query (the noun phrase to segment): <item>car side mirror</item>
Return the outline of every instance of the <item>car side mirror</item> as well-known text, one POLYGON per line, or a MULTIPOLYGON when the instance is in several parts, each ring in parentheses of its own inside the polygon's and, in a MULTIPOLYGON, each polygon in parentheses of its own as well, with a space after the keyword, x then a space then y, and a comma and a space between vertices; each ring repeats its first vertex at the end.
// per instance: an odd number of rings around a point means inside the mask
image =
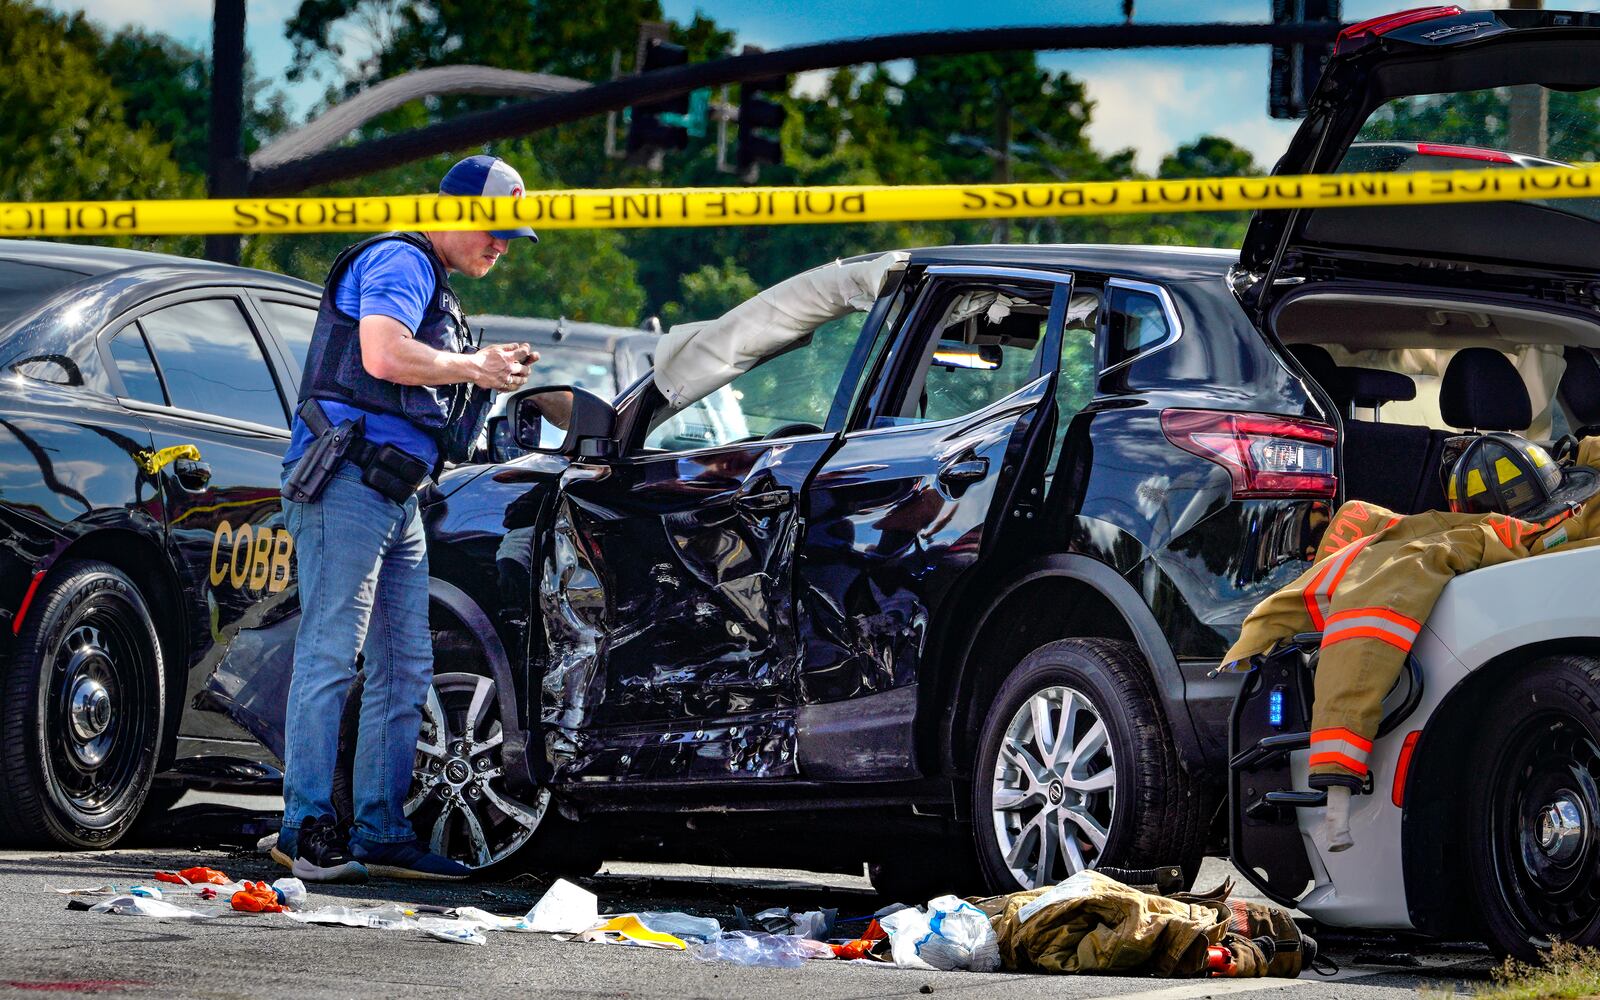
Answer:
POLYGON ((508 408, 510 426, 509 439, 512 444, 523 449, 586 458, 607 457, 616 454, 617 446, 615 439, 616 413, 610 404, 590 391, 574 386, 545 386, 521 391, 512 399, 508 408))

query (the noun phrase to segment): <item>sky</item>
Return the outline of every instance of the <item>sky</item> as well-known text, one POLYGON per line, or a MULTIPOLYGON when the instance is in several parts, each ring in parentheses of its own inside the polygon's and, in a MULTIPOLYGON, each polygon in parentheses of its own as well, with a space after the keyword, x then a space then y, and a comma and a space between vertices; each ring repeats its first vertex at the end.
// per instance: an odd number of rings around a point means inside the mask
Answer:
MULTIPOLYGON (((1281 153, 1297 125, 1271 119, 1266 110, 1269 51, 1265 46, 1218 49, 1058 52, 1040 53, 1041 62, 1054 71, 1067 71, 1085 82, 1095 106, 1089 137, 1102 153, 1134 147, 1141 169, 1152 172, 1164 155, 1206 133, 1223 136, 1252 151, 1260 163, 1269 167, 1281 153)), ((1120 23, 1121 0, 882 0, 661 0, 667 17, 686 23, 699 10, 736 34, 739 42, 773 48, 892 32, 1067 23, 1120 23)), ((209 47, 211 0, 48 0, 57 10, 85 10, 91 19, 112 28, 133 24, 167 33, 194 46, 209 47)), ((247 10, 247 43, 259 73, 288 93, 292 111, 302 115, 321 97, 323 85, 310 81, 291 88, 284 77, 292 54, 282 29, 300 0, 250 0, 247 10)), ((1136 0, 1135 22, 1267 21, 1271 0, 1136 0)), ((1421 4, 1421 0, 1343 0, 1343 19, 1354 21, 1421 4)), ((1600 0, 1554 0, 1551 9, 1597 10, 1600 0)), ((1464 7, 1506 7, 1504 0, 1465 0, 1464 7)), ((797 86, 815 85, 802 77, 797 86)))

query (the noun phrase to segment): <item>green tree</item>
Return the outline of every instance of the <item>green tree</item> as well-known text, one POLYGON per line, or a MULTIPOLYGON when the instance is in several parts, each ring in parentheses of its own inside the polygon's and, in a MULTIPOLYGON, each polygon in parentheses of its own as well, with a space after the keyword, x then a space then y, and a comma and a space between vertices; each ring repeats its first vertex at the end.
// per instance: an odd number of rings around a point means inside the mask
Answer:
MULTIPOLYGON (((562 230, 543 233, 537 246, 520 239, 484 280, 462 280, 455 285, 467 313, 568 317, 572 319, 626 325, 635 325, 644 308, 644 295, 637 282, 633 262, 623 253, 621 234, 605 230, 562 230)), ((337 233, 246 237, 242 254, 244 264, 295 275, 320 284, 340 249, 364 237, 360 234, 337 233)), ((429 158, 319 189, 316 194, 334 195, 426 193, 437 190, 438 180, 456 160, 479 149, 429 158)), ((550 187, 551 180, 540 172, 528 149, 529 140, 520 140, 491 150, 519 167, 530 188, 550 187)))
MULTIPOLYGON (((104 200, 193 197, 203 193, 197 178, 184 174, 150 126, 129 127, 120 93, 90 55, 70 41, 66 19, 15 0, 0 0, 0 62, 7 70, 0 74, 0 133, 0 201, 104 200)), ((187 252, 198 249, 199 239, 158 240, 143 239, 115 241, 187 252)))
POLYGON ((669 327, 679 322, 712 319, 758 293, 761 289, 748 273, 731 258, 726 258, 719 264, 706 264, 683 276, 681 283, 682 300, 669 302, 662 308, 660 318, 663 325, 669 327))

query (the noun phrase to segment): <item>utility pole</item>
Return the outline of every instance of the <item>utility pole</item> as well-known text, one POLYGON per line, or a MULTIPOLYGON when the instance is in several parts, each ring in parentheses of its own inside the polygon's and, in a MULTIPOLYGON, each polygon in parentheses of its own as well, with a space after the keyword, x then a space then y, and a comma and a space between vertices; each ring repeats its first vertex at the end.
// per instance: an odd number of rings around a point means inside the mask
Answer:
MULTIPOLYGON (((1511 87, 1507 141, 1510 151, 1548 156, 1548 92, 1539 85, 1520 85, 1511 87)), ((1543 10, 1543 0, 1509 0, 1510 9, 1543 10)))
MULTIPOLYGON (((1011 177, 1010 167, 1012 134, 1012 121, 1010 101, 1002 80, 997 79, 992 83, 996 109, 996 147, 998 151, 993 170, 993 179, 996 184, 1010 183, 1011 177)), ((1010 219, 1002 218, 995 221, 993 228, 993 243, 1008 243, 1010 236, 1010 219)))
MULTIPOLYGON (((243 156, 243 79, 245 44, 245 0, 215 0, 212 48, 208 172, 208 193, 211 198, 242 198, 247 192, 248 168, 243 156)), ((240 258, 240 237, 231 235, 213 235, 205 237, 205 255, 209 260, 237 264, 240 258)))

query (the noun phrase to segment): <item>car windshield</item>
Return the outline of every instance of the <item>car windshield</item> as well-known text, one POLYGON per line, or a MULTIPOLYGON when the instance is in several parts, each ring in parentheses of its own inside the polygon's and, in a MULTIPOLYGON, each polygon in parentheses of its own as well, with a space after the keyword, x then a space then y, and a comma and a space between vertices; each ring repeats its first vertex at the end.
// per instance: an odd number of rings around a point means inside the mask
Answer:
POLYGON ((86 277, 84 273, 63 268, 11 260, 0 260, 0 327, 6 326, 23 314, 40 305, 62 288, 86 277))
MULTIPOLYGON (((1379 106, 1366 120, 1338 168, 1342 172, 1386 172, 1594 165, 1600 158, 1600 89, 1561 91, 1534 85, 1401 97, 1379 106)), ((1600 203, 1595 199, 1562 199, 1539 202, 1549 207, 1591 218, 1600 218, 1600 203)))

